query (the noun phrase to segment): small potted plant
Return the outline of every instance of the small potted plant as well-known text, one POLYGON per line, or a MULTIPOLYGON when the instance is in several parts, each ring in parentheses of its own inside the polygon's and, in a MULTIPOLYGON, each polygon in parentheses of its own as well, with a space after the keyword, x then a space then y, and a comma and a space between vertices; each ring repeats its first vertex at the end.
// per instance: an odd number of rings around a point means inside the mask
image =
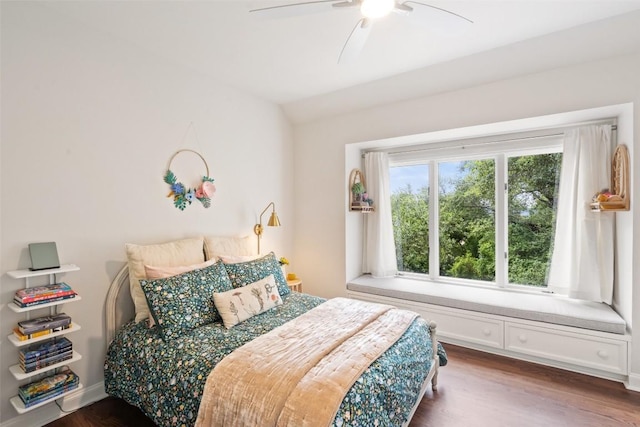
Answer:
POLYGON ((353 205, 355 206, 359 206, 363 203, 362 196, 362 195, 366 193, 366 190, 361 182, 356 182, 352 185, 351 189, 353 196, 353 205))

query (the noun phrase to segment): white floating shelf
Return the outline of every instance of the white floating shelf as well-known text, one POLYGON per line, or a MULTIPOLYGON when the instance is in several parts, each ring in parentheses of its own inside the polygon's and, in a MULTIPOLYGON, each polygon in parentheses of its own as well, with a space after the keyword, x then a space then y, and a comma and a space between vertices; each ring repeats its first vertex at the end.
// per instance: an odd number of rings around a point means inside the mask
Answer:
POLYGON ((58 268, 47 269, 43 270, 38 270, 34 271, 27 269, 17 270, 6 272, 10 277, 18 279, 22 278, 26 278, 56 274, 75 271, 78 271, 80 268, 74 264, 65 264, 67 265, 62 265, 58 268))
POLYGON ((52 365, 27 373, 22 370, 19 364, 14 365, 10 366, 9 370, 17 380, 23 380, 55 369, 66 365, 79 360, 83 357, 73 349, 72 358, 68 359, 52 365))
POLYGON ((83 386, 80 382, 77 387, 73 389, 63 393, 59 395, 43 401, 27 408, 22 401, 19 396, 15 396, 10 399, 10 402, 14 408, 19 414, 23 414, 44 405, 56 400, 60 399, 83 388, 83 386))
POLYGON ((49 307, 57 306, 58 305, 70 303, 78 301, 82 299, 78 294, 74 297, 48 303, 47 303, 26 307, 20 307, 13 302, 13 301, 7 305, 11 310, 17 313, 32 311, 38 309, 49 307))
POLYGON ((21 341, 13 333, 8 336, 9 341, 16 347, 21 347, 41 341, 53 338, 59 336, 64 335, 75 332, 81 329, 80 325, 72 322, 71 327, 60 331, 55 332, 35 338, 30 339, 21 341))

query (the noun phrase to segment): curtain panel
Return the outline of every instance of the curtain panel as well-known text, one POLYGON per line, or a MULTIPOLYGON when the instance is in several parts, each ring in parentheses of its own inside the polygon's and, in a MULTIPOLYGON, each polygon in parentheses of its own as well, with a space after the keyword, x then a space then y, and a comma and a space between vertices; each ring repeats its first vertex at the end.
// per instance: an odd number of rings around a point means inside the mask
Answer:
POLYGON ((372 152, 365 154, 364 170, 369 198, 374 199, 374 212, 365 214, 364 227, 363 273, 369 273, 375 277, 390 277, 397 274, 397 264, 392 222, 391 201, 388 154, 381 152, 372 152))
POLYGON ((611 125, 592 125, 569 130, 565 132, 554 244, 548 282, 548 288, 553 291, 574 298, 611 304, 613 293, 614 251, 614 229, 615 213, 593 212, 589 206, 594 194, 610 185, 612 144, 611 135, 611 125))

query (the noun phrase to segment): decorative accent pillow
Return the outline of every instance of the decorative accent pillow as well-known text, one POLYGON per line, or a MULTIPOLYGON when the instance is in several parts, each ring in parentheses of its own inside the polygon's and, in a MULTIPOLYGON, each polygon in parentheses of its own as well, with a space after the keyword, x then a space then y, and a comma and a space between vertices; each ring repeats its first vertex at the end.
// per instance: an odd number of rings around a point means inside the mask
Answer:
POLYGON ((173 276, 188 272, 193 270, 205 268, 214 264, 218 260, 210 260, 202 263, 191 265, 186 266, 166 267, 160 267, 156 266, 144 265, 146 279, 149 280, 159 279, 173 276))
POLYGON ((127 255, 130 281, 130 291, 135 307, 135 321, 138 322, 150 317, 149 308, 144 293, 141 288, 139 281, 146 278, 146 274, 144 268, 144 264, 169 267, 191 265, 205 262, 203 250, 204 237, 196 237, 198 238, 183 239, 162 244, 150 245, 144 245, 126 244, 125 246, 127 255))
POLYGON ((220 293, 214 293, 213 297, 215 305, 221 316, 225 327, 229 329, 241 322, 270 309, 283 303, 277 288, 274 276, 270 274, 268 277, 240 288, 220 293))
POLYGON ((252 255, 256 253, 255 242, 254 238, 251 236, 239 237, 204 236, 204 249, 207 260, 216 258, 219 254, 238 255, 252 255))
POLYGON ((282 296, 289 294, 290 290, 288 286, 280 265, 274 253, 270 252, 269 254, 261 258, 252 261, 230 264, 224 264, 226 270, 234 288, 239 288, 255 282, 270 275, 274 276, 278 289, 279 294, 282 296))
POLYGON ((203 269, 194 270, 175 276, 149 281, 141 279, 140 284, 150 307, 151 313, 165 340, 174 339, 180 336, 185 332, 206 324, 212 323, 220 318, 213 300, 214 293, 234 290, 221 261, 216 263, 203 269))

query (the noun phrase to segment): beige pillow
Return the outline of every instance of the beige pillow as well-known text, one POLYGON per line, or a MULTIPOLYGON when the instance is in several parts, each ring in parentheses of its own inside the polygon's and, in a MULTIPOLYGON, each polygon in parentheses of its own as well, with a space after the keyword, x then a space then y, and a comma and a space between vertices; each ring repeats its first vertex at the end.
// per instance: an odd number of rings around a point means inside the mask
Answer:
POLYGON ((186 266, 166 267, 151 266, 145 264, 144 267, 146 275, 146 280, 152 280, 165 278, 174 276, 191 271, 198 269, 202 269, 212 265, 218 260, 214 259, 205 262, 186 266))
POLYGON ((204 237, 198 237, 168 242, 163 244, 147 245, 126 244, 125 246, 127 255, 130 281, 130 292, 134 303, 136 316, 134 321, 139 322, 147 318, 151 318, 147 302, 138 280, 146 278, 145 268, 145 264, 150 265, 170 267, 183 266, 201 263, 205 262, 203 249, 204 237))
POLYGON ((255 260, 262 257, 260 255, 216 255, 225 264, 230 264, 246 262, 255 260))
POLYGON ((256 236, 236 237, 204 236, 204 247, 206 258, 207 260, 214 259, 221 254, 238 256, 245 255, 253 255, 257 253, 257 243, 256 236))
POLYGON ((269 275, 263 279, 240 288, 230 290, 225 292, 213 294, 214 303, 223 320, 224 326, 228 329, 243 321, 283 303, 281 298, 273 275, 269 275))

